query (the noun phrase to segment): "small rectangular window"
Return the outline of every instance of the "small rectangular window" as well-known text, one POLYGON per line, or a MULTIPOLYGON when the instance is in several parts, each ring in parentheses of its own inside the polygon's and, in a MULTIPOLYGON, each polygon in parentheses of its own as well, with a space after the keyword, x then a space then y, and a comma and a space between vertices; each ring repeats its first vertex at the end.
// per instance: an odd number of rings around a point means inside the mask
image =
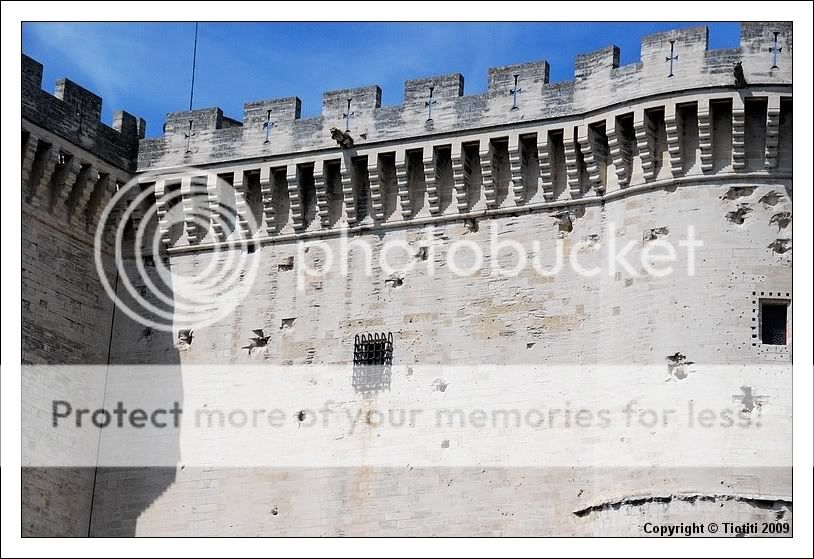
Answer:
POLYGON ((390 389, 391 377, 391 367, 393 360, 393 334, 389 333, 377 333, 356 335, 354 341, 353 368, 353 376, 352 383, 354 390, 358 393, 374 393, 390 389))
POLYGON ((393 337, 392 333, 383 334, 364 334, 356 336, 354 342, 354 357, 353 361, 354 365, 371 366, 375 366, 388 365, 392 364, 393 341, 393 337))
POLYGON ((771 345, 787 345, 787 321, 788 301, 778 300, 761 300, 760 307, 760 321, 761 343, 771 345))

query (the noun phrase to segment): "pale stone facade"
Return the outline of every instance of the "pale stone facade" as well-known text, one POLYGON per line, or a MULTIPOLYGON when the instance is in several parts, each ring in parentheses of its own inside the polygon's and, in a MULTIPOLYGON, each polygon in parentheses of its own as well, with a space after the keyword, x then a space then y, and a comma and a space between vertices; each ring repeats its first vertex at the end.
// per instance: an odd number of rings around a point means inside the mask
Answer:
MULTIPOLYGON (((552 392, 590 400, 713 397, 728 405, 744 386, 758 390, 773 426, 717 447, 702 446, 698 469, 670 465, 667 440, 657 437, 630 452, 579 432, 551 445, 551 453, 571 443, 601 452, 640 453, 652 468, 538 467, 510 463, 466 466, 447 460, 468 443, 454 433, 426 451, 438 466, 413 468, 415 449, 386 448, 404 467, 344 468, 236 468, 30 469, 24 474, 24 534, 98 535, 642 535, 642 522, 710 522, 725 514, 733 523, 791 518, 791 467, 769 466, 762 456, 791 457, 791 344, 761 344, 755 318, 762 297, 791 301, 792 123, 792 26, 786 23, 743 23, 740 49, 709 50, 703 26, 644 37, 640 63, 620 67, 614 47, 577 58, 575 80, 549 84, 547 62, 491 69, 487 94, 464 97, 462 75, 407 81, 403 106, 383 107, 378 86, 325 93, 321 118, 301 119, 298 98, 248 103, 241 123, 215 109, 169 114, 162 138, 143 139, 144 123, 124 113, 112 129, 98 123, 97 97, 68 82, 57 100, 38 90, 41 67, 24 57, 23 166, 24 215, 23 286, 24 360, 29 363, 159 364, 176 366, 177 375, 161 388, 183 399, 189 373, 185 365, 258 363, 245 344, 257 328, 269 337, 262 361, 275 365, 345 364, 353 359, 353 336, 369 331, 394 334, 394 373, 385 402, 420 404, 437 396, 436 376, 421 371, 423 365, 643 365, 670 371, 671 355, 705 366, 744 366, 738 376, 690 374, 668 383, 637 368, 618 380, 535 378, 552 392), (92 262, 93 225, 106 199, 135 175, 156 191, 159 217, 219 203, 215 177, 226 178, 240 197, 234 229, 171 227, 152 219, 171 268, 191 273, 204 267, 229 236, 251 238, 261 269, 250 293, 229 317, 194 333, 193 343, 179 348, 178 333, 151 332, 114 309, 100 288, 92 262), (557 242, 581 247, 582 266, 608 266, 607 256, 592 245, 680 236, 691 225, 703 243, 695 274, 659 278, 624 272, 587 279, 569 270, 549 279, 529 269, 507 279, 484 270, 471 277, 426 273, 431 262, 444 269, 444 250, 425 258, 427 241, 466 238, 489 255, 491 232, 551 255, 557 242), (338 249, 342 230, 378 249, 388 240, 402 240, 422 256, 397 282, 377 268, 368 276, 353 256, 349 274, 330 273, 297 289, 298 265, 320 266, 314 255, 298 261, 297 241, 319 239, 338 249), (330 128, 348 129, 355 145, 343 150, 330 136, 330 128), (159 194, 179 188, 184 202, 163 208, 159 194), (200 189, 179 171, 188 166, 201 171, 200 189), (732 67, 741 61, 747 87, 736 88, 732 67), (752 453, 756 466, 732 465, 731 456, 752 453), (776 68, 770 47, 783 46, 776 68)), ((314 382, 301 390, 349 410, 370 403, 348 386, 314 382)), ((353 450, 389 434, 369 428, 341 442, 353 450)), ((105 390, 65 378, 67 392, 105 390)), ((502 402, 507 393, 484 386, 479 396, 502 402)), ((461 384, 451 383, 443 391, 453 399, 461 384)))

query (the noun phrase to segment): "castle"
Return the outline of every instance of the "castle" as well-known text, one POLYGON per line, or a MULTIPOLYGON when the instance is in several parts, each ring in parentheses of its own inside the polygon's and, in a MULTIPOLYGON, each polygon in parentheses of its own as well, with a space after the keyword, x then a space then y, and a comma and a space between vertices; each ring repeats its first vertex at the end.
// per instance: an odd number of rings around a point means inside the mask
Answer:
MULTIPOLYGON (((59 80, 53 96, 41 89, 42 65, 22 55, 22 361, 36 371, 23 380, 23 535, 246 535, 642 535, 646 522, 791 522, 792 24, 743 22, 739 48, 710 50, 705 26, 646 35, 638 63, 621 66, 616 46, 577 57, 574 80, 550 83, 547 61, 491 68, 486 93, 467 96, 461 74, 408 80, 402 106, 382 106, 378 85, 324 93, 321 117, 302 119, 298 97, 246 103, 242 120, 229 119, 217 108, 171 113, 158 138, 145 138, 146 122, 126 112, 116 113, 111 127, 100 122, 102 98, 68 80, 59 80), (751 427, 705 434, 649 429, 630 438, 623 429, 548 434, 540 460, 482 454, 476 443, 528 445, 524 434, 470 430, 405 435, 370 422, 348 433, 292 431, 275 450, 283 457, 305 449, 314 460, 306 464, 118 464, 95 462, 113 442, 105 432, 55 434, 43 394, 108 403, 126 381, 107 372, 117 367, 161 365, 162 377, 138 390, 184 402, 218 403, 232 390, 228 371, 260 364, 276 367, 263 383, 330 405, 335 413, 437 406, 440 401, 523 401, 541 396, 620 411, 631 402, 707 402, 746 416, 751 427), (549 277, 527 268, 511 276, 483 269, 460 277, 449 273, 450 259, 428 248, 461 239, 495 259, 493 240, 520 243, 548 256, 563 244, 571 259, 604 270, 615 258, 598 247, 633 241, 636 247, 682 238, 690 227, 701 241, 693 272, 660 277, 625 268, 587 278, 571 269, 549 277), (242 275, 216 297, 206 312, 229 309, 202 327, 187 324, 180 310, 185 294, 169 285, 165 302, 147 284, 161 265, 192 278, 231 255, 256 271, 250 286, 242 275), (348 240, 368 243, 377 258, 390 240, 410 251, 408 271, 367 270, 355 251, 345 271, 328 267, 321 251, 298 252, 306 240, 332 251, 348 240), (116 228, 127 239, 145 230, 144 253, 116 259, 116 228), (230 365, 218 377, 190 378, 196 366, 230 365), (327 371, 283 380, 285 367, 322 367, 327 371), (374 352, 388 370, 374 379, 364 367, 374 352), (338 459, 360 454, 388 458, 374 466, 338 459), (76 368, 40 368, 45 365, 102 366, 99 374, 76 375, 76 368), (621 457, 619 464, 598 465, 600 455, 621 457), (129 211, 108 210, 118 196, 129 211), (113 289, 122 307, 105 294, 113 289), (145 311, 141 297, 157 306, 145 311)), ((177 431, 160 439, 183 456, 177 431)), ((683 269, 690 256, 680 253, 675 267, 683 269)), ((206 440, 216 456, 222 440, 206 440)))

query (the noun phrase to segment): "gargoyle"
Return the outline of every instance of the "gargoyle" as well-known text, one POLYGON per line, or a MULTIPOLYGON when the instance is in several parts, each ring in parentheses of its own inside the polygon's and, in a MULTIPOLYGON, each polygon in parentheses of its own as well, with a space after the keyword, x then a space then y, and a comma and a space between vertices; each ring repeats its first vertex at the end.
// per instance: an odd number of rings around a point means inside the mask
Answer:
POLYGON ((747 86, 747 84, 742 66, 742 62, 740 61, 734 64, 733 70, 735 81, 735 88, 743 88, 747 86))
POLYGON ((337 128, 333 127, 330 130, 332 139, 336 141, 338 145, 344 149, 347 149, 353 147, 354 143, 353 139, 350 135, 349 131, 342 131, 337 128))

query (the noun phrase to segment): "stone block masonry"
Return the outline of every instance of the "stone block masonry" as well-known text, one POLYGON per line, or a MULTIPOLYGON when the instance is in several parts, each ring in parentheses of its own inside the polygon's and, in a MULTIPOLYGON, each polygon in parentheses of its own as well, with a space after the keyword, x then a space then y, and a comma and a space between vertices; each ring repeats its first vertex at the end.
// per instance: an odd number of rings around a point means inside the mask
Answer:
MULTIPOLYGON (((58 81, 53 95, 42 90, 42 65, 23 54, 22 59, 22 339, 22 361, 24 365, 65 365, 104 364, 108 362, 114 311, 113 302, 104 295, 94 263, 94 236, 100 213, 120 185, 127 183, 135 172, 139 140, 144 137, 146 122, 124 111, 116 112, 111 127, 100 122, 102 98, 65 78, 58 81)), ((88 536, 90 526, 95 469, 64 467, 43 468, 25 467, 22 476, 22 535, 53 536, 88 536)), ((50 385, 68 398, 96 395, 100 401, 104 395, 104 385, 81 376, 69 377, 55 371, 45 383, 23 387, 23 407, 32 403, 27 395, 50 385)), ((44 449, 68 457, 80 447, 76 438, 59 438, 48 432, 30 433, 24 428, 32 449, 44 449)), ((105 267, 110 269, 111 255, 107 249, 103 258, 105 267)), ((32 413, 48 413, 47 409, 27 409, 32 413)), ((96 448, 84 448, 83 452, 95 454, 96 448)))
MULTIPOLYGON (((122 111, 110 127, 99 122, 101 99, 68 80, 59 81, 54 97, 40 89, 42 66, 23 57, 23 359, 31 363, 165 364, 173 368, 161 391, 183 399, 190 365, 347 365, 347 385, 337 387, 319 377, 302 390, 335 402, 338 413, 373 405, 369 395, 353 392, 353 340, 368 331, 393 333, 392 374, 381 386, 420 408, 461 393, 462 388, 411 370, 430 365, 629 365, 657 367, 661 375, 631 373, 601 393, 588 381, 577 387, 596 401, 642 400, 657 392, 691 399, 694 393, 776 417, 781 422, 720 447, 697 448, 683 438, 675 441, 713 467, 676 468, 662 462, 663 442, 656 437, 639 442, 635 452, 652 459, 653 468, 462 466, 443 460, 467 452, 468 439, 449 434, 425 453, 440 456, 437 468, 415 467, 415 455, 391 452, 403 467, 287 468, 192 466, 51 471, 34 468, 24 474, 24 533, 31 535, 404 535, 642 535, 643 523, 792 521, 790 442, 776 429, 790 419, 792 332, 786 345, 765 344, 760 333, 762 304, 782 300, 792 321, 792 25, 784 22, 744 22, 737 49, 708 50, 708 29, 698 26, 643 37, 639 62, 621 66, 619 49, 613 46, 577 57, 574 80, 550 84, 548 61, 490 68, 487 93, 465 96, 464 77, 457 73, 407 80, 401 106, 383 106, 378 85, 324 92, 321 116, 303 119, 298 97, 249 102, 240 121, 211 108, 169 114, 161 137, 145 139, 145 122, 122 111), (193 277, 235 250, 261 270, 232 314, 202 328, 157 331, 117 311, 101 291, 92 260, 94 226, 108 199, 134 176, 143 191, 154 189, 157 212, 143 222, 161 239, 152 261, 166 261, 175 274, 193 277), (702 243, 693 273, 654 278, 640 267, 588 278, 568 269, 548 278, 529 268, 510 278, 486 268, 467 278, 451 274, 443 258, 445 243, 467 239, 490 259, 491 236, 532 247, 547 264, 560 243, 586 266, 609 264, 601 246, 632 241, 638 250, 659 241, 678 241, 691 226, 702 243), (344 236, 370 245, 376 259, 389 241, 408 246, 412 269, 396 274, 365 268, 364 258, 352 252, 346 273, 326 269, 319 250, 298 253, 299 243, 322 242, 337 253, 344 236), (711 365, 743 367, 739 381, 702 374, 711 365), (223 207, 236 207, 233 224, 215 220, 223 207), (755 466, 732 465, 731 457, 755 455, 755 466), (736 87, 734 63, 741 62, 747 86, 736 87), (333 128, 351 138, 352 148, 338 145, 333 128), (179 203, 170 205, 160 196, 178 190, 179 203), (304 277, 305 267, 326 272, 319 277, 304 277), (441 242, 440 252, 429 251, 430 240, 441 242), (218 253, 238 240, 246 246, 218 253)), ((344 437, 354 450, 363 451, 388 432, 371 428, 344 437)), ((214 399, 230 392, 228 376, 201 388, 214 399)), ((70 378, 48 380, 85 394, 101 389, 70 378)), ((591 435, 576 434, 574 443, 599 455, 606 451, 591 435)), ((126 274, 140 291, 149 289, 130 259, 126 274)), ((524 390, 491 394, 523 403, 524 390)), ((126 225, 130 232, 147 214, 142 206, 126 225)), ((314 457, 330 463, 326 444, 313 447, 314 457)), ((119 287, 122 302, 134 298, 119 287)))

